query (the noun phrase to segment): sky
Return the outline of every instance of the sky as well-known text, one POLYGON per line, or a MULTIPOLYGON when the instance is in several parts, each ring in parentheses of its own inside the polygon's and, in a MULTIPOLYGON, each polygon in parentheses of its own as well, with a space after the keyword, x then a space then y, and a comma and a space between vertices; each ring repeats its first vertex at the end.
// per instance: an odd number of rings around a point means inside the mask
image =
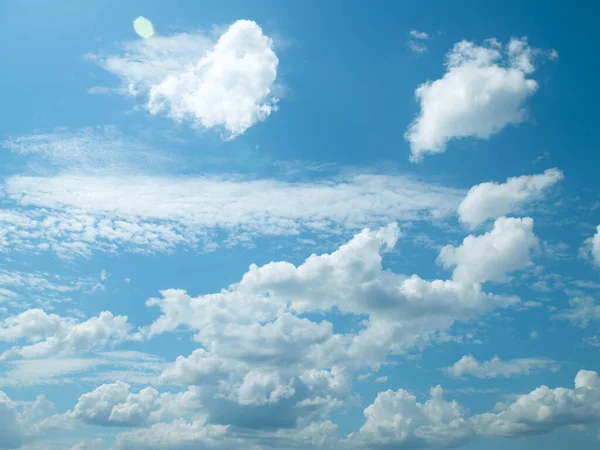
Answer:
POLYGON ((412 1, 106 1, 100 2, 0 0, 1 119, 0 124, 0 449, 48 450, 331 449, 406 449, 461 448, 468 450, 596 449, 600 443, 600 156, 596 106, 600 101, 593 51, 598 2, 578 1, 569 9, 548 2, 412 1))

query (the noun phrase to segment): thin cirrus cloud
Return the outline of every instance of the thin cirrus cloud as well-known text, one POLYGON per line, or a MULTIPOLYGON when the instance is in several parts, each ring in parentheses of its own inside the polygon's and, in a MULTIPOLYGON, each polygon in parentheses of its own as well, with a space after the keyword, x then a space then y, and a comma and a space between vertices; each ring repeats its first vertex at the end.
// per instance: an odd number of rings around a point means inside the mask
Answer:
POLYGON ((475 228, 487 220, 505 215, 514 211, 521 206, 542 196, 547 189, 565 177, 560 170, 554 168, 546 170, 543 174, 519 176, 510 178, 504 183, 487 182, 473 186, 458 207, 459 220, 471 228, 475 228))
POLYGON ((459 378, 470 377, 481 378, 514 377, 535 374, 542 370, 548 370, 557 371, 560 366, 554 361, 549 359, 535 358, 522 358, 510 360, 502 360, 497 356, 487 361, 479 361, 471 355, 465 355, 458 361, 444 370, 448 375, 459 378))
MULTIPOLYGON (((420 162, 426 155, 445 152, 449 140, 471 137, 486 140, 510 124, 517 125, 527 118, 525 103, 538 89, 538 83, 530 76, 535 72, 534 57, 542 52, 529 46, 526 39, 512 39, 505 47, 495 39, 488 39, 480 46, 468 41, 462 41, 454 45, 446 57, 446 72, 441 79, 421 84, 414 92, 420 105, 420 112, 410 125, 405 135, 410 147, 412 162, 420 162)), ((551 58, 556 58, 557 52, 551 51, 544 54, 551 58)))
POLYGON ((29 168, 36 172, 44 174, 60 172, 95 173, 101 172, 108 173, 137 173, 160 167, 164 170, 175 162, 176 158, 163 152, 159 152, 139 141, 123 134, 117 127, 111 125, 99 127, 87 127, 75 130, 64 128, 57 128, 49 132, 36 134, 11 137, 1 143, 3 147, 24 158, 29 168))
POLYGON ((208 129, 223 129, 227 138, 233 138, 244 133, 247 129, 264 120, 277 109, 278 98, 273 93, 279 61, 274 49, 273 40, 264 34, 262 30, 254 21, 240 20, 234 23, 214 42, 212 38, 199 33, 194 34, 184 33, 171 36, 159 36, 123 44, 123 53, 112 55, 88 55, 89 58, 120 78, 122 85, 117 91, 132 96, 142 95, 146 97, 145 108, 153 115, 164 113, 177 122, 188 121, 199 128, 208 129))
POLYGON ((464 194, 458 190, 421 182, 402 175, 353 175, 335 180, 316 180, 312 182, 288 182, 275 179, 245 179, 241 177, 199 177, 148 175, 113 176, 64 174, 51 177, 16 176, 5 179, 3 208, 0 212, 0 248, 37 252, 53 252, 62 257, 88 257, 96 251, 118 252, 124 250, 143 252, 168 252, 180 246, 205 248, 244 242, 259 236, 294 236, 304 231, 331 234, 396 220, 402 221, 428 219, 448 215, 455 209, 464 194), (215 235, 225 231, 226 237, 219 240, 215 235))

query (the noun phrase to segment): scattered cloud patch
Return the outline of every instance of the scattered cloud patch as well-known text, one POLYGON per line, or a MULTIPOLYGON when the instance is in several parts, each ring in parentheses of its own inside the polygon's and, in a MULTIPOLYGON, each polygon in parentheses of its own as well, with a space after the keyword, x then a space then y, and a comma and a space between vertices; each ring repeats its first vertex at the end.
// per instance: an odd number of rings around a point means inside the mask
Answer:
POLYGON ((443 153, 449 140, 471 137, 486 140, 507 126, 521 124, 527 117, 525 102, 538 90, 538 84, 531 76, 535 70, 534 61, 535 57, 541 54, 540 50, 530 47, 525 39, 512 39, 505 47, 495 39, 488 39, 480 46, 468 41, 462 41, 456 44, 446 56, 446 72, 443 77, 432 82, 425 82, 416 89, 415 94, 420 104, 420 113, 410 125, 405 135, 410 145, 411 153, 410 160, 418 163, 428 154, 443 153))
POLYGON ((460 378, 469 377, 481 378, 514 377, 535 374, 542 370, 550 370, 554 371, 558 370, 559 366, 555 361, 549 359, 527 358, 516 359, 503 361, 497 356, 488 361, 479 361, 471 355, 465 355, 458 361, 444 371, 451 376, 460 378))
POLYGON ((581 297, 576 297, 569 300, 569 308, 561 311, 554 315, 555 319, 568 321, 572 324, 581 328, 587 328, 590 322, 596 321, 600 320, 600 304, 596 299, 591 296, 583 296, 581 297))
POLYGON ((458 208, 459 220, 470 227, 475 228, 487 220, 496 218, 513 212, 521 206, 540 197, 548 188, 564 178, 562 172, 557 169, 549 169, 541 174, 509 178, 505 183, 486 182, 472 187, 458 208))
POLYGON ((408 41, 407 45, 410 49, 412 51, 416 53, 424 53, 428 51, 427 47, 423 41, 429 40, 430 37, 428 33, 424 32, 420 32, 416 30, 411 30, 409 33, 412 39, 408 41))

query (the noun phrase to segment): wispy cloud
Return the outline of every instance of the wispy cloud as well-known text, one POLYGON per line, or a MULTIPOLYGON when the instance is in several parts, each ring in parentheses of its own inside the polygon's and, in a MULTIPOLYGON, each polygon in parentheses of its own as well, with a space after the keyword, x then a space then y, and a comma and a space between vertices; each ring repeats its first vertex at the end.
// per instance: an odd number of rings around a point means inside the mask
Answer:
POLYGON ((241 177, 113 176, 84 176, 64 175, 52 177, 29 177, 17 176, 6 179, 4 209, 0 210, 0 247, 40 252, 51 251, 63 256, 88 256, 96 250, 113 251, 126 250, 152 252, 170 251, 178 246, 200 247, 247 241, 257 236, 293 236, 303 232, 333 234, 396 220, 401 221, 428 220, 452 213, 463 193, 459 190, 426 183, 401 175, 360 175, 308 182, 286 182, 273 179, 245 179, 241 177), (219 239, 217 234, 225 232, 226 236, 219 239))

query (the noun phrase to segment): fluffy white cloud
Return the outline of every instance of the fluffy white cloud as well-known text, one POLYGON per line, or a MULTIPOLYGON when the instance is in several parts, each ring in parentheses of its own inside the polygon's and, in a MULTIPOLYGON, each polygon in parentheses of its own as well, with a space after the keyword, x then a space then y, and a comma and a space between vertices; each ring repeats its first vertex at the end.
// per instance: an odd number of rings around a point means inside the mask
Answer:
POLYGON ((117 383, 103 385, 79 397, 78 401, 73 410, 69 415, 90 424, 124 426, 139 426, 148 422, 152 413, 160 410, 160 395, 156 389, 149 387, 142 389, 137 394, 130 392, 130 386, 122 381, 117 383))
POLYGON ((515 401, 497 413, 488 413, 473 417, 473 422, 479 434, 490 436, 497 436, 512 437, 546 433, 550 432, 558 428, 571 425, 575 426, 588 425, 600 422, 600 380, 597 372, 581 370, 575 375, 575 389, 561 388, 551 389, 545 386, 541 386, 529 393, 521 396, 515 401))
POLYGON ((0 341, 7 342, 14 342, 20 339, 24 339, 31 342, 39 341, 54 334, 64 327, 74 323, 74 319, 66 318, 53 314, 48 314, 44 311, 40 309, 31 309, 17 315, 13 315, 6 318, 0 322, 0 341))
POLYGON ((414 396, 403 390, 380 392, 374 402, 364 410, 366 421, 359 432, 349 435, 349 441, 364 443, 368 446, 380 448, 422 448, 453 447, 465 444, 476 436, 499 437, 517 437, 535 434, 548 433, 558 428, 568 426, 586 426, 600 422, 600 378, 596 372, 582 370, 575 376, 575 389, 561 388, 551 389, 545 386, 539 387, 527 394, 519 396, 513 403, 497 405, 495 413, 486 413, 466 417, 466 411, 456 402, 447 402, 443 400, 441 386, 431 389, 431 398, 424 403, 419 403, 414 396))
POLYGON ((584 246, 584 250, 590 254, 594 262, 600 267, 600 225, 598 225, 595 234, 591 237, 586 240, 584 246))
POLYGON ((492 230, 480 236, 470 235, 464 239, 462 245, 458 247, 449 245, 442 248, 438 257, 438 262, 448 268, 454 267, 453 280, 462 283, 483 283, 487 281, 494 281, 501 282, 506 280, 509 273, 525 267, 530 264, 531 251, 539 246, 538 241, 533 232, 533 218, 511 218, 501 217, 496 220, 492 230))
MULTIPOLYGON (((385 352, 412 346, 438 330, 448 328, 455 320, 468 319, 497 306, 512 303, 515 299, 498 297, 483 293, 475 280, 442 280, 426 281, 415 275, 408 277, 383 270, 381 253, 393 247, 401 233, 394 224, 374 231, 364 230, 331 254, 313 255, 297 267, 288 262, 273 262, 259 267, 253 264, 240 282, 219 293, 194 298, 179 290, 162 291, 162 298, 151 299, 147 305, 161 307, 162 315, 142 333, 151 336, 185 327, 199 331, 195 337, 210 352, 218 348, 219 356, 253 359, 263 364, 276 360, 289 366, 300 361, 301 356, 313 362, 327 360, 333 365, 336 361, 376 356, 368 347, 376 344, 385 352), (335 310, 345 313, 368 316, 371 323, 356 336, 335 335, 328 321, 316 323, 293 314, 335 310)), ((502 275, 521 267, 525 263, 503 262, 504 252, 497 257, 493 254, 488 257, 488 266, 501 265, 502 275)), ((500 269, 490 270, 498 277, 500 269)))
POLYGON ((83 353, 123 341, 128 338, 131 327, 126 316, 114 316, 111 312, 105 311, 83 322, 79 322, 71 318, 64 318, 53 315, 49 316, 41 310, 31 310, 14 317, 6 319, 6 335, 15 339, 22 339, 35 342, 29 345, 13 347, 3 352, 0 359, 6 359, 15 357, 30 358, 38 358, 50 355, 55 356, 65 356, 83 353))
POLYGON ((549 369, 554 371, 558 370, 559 366, 555 361, 547 359, 531 358, 523 358, 504 361, 497 356, 488 361, 484 361, 480 362, 471 355, 465 355, 458 361, 451 366, 445 369, 446 373, 455 377, 463 377, 470 376, 480 378, 511 377, 534 374, 540 371, 549 369))
POLYGON ((383 224, 393 220, 412 221, 439 217, 453 212, 464 195, 461 191, 423 183, 404 176, 358 175, 342 178, 336 181, 285 182, 274 179, 245 180, 240 178, 145 176, 62 176, 52 177, 10 177, 5 182, 6 197, 0 210, 0 250, 13 249, 34 252, 51 251, 65 257, 88 256, 99 250, 112 252, 124 249, 141 252, 171 251, 178 246, 206 247, 245 242, 257 236, 293 236, 303 232, 332 234, 383 224), (225 238, 217 241, 216 234, 225 232, 225 238))
MULTIPOLYGON (((141 336, 151 337, 183 328, 195 332, 194 338, 202 347, 186 357, 180 356, 160 375, 163 382, 198 386, 211 423, 230 424, 246 428, 304 426, 324 419, 327 413, 349 401, 352 385, 352 371, 366 367, 382 365, 388 353, 399 353, 435 341, 457 321, 467 321, 495 308, 509 306, 519 300, 484 293, 477 282, 464 283, 451 280, 424 280, 416 275, 405 277, 382 268, 382 254, 394 247, 401 234, 396 223, 376 230, 363 230, 331 254, 313 255, 297 266, 285 261, 268 263, 262 266, 251 265, 239 282, 218 293, 192 297, 182 290, 170 289, 161 292, 162 297, 148 300, 148 306, 158 306, 162 313, 154 322, 140 331, 141 336), (330 321, 298 316, 307 313, 334 311, 361 319, 358 331, 351 333, 336 333, 330 321)), ((505 266, 507 271, 519 268, 505 266)))
POLYGON ((192 354, 187 357, 179 356, 173 364, 163 371, 161 375, 161 380, 170 383, 174 383, 186 385, 197 385, 209 382, 215 383, 237 368, 235 362, 217 357, 202 349, 196 349, 192 354))
POLYGON ((509 178, 505 183, 486 182, 472 187, 458 208, 459 220, 473 228, 491 218, 494 219, 512 212, 517 208, 527 202, 536 199, 548 188, 565 177, 559 169, 548 169, 542 174, 509 178))
POLYGON ((369 448, 391 448, 395 449, 433 447, 456 447, 466 443, 473 437, 473 431, 471 425, 465 417, 465 410, 455 401, 447 402, 443 399, 443 389, 438 386, 431 389, 430 398, 423 403, 419 403, 415 396, 404 390, 380 392, 373 403, 363 411, 367 420, 359 432, 349 436, 349 440, 362 443, 369 448))
POLYGON ((586 328, 590 322, 600 320, 600 303, 590 296, 583 296, 581 297, 575 297, 569 300, 569 304, 570 308, 559 312, 553 316, 555 319, 566 320, 579 327, 586 328))
POLYGON ((231 25, 214 44, 208 37, 200 35, 181 34, 168 37, 158 37, 125 44, 125 53, 121 55, 103 56, 90 56, 103 67, 121 78, 124 92, 133 95, 144 93, 148 97, 146 107, 153 115, 165 110, 175 121, 191 120, 194 124, 203 128, 223 128, 233 138, 257 123, 265 119, 276 109, 278 99, 272 92, 277 75, 278 59, 274 51, 272 39, 264 35, 262 30, 254 21, 240 20, 231 25))
POLYGON ((442 78, 420 85, 415 92, 421 108, 420 113, 410 126, 405 136, 410 143, 411 151, 411 161, 418 162, 428 153, 440 153, 445 151, 447 142, 455 138, 475 137, 481 139, 487 139, 508 125, 521 123, 526 117, 524 102, 538 90, 538 83, 529 77, 534 71, 533 58, 539 51, 531 48, 524 39, 512 39, 505 48, 495 39, 488 39, 482 47, 467 41, 458 42, 446 56, 446 72, 442 78))

